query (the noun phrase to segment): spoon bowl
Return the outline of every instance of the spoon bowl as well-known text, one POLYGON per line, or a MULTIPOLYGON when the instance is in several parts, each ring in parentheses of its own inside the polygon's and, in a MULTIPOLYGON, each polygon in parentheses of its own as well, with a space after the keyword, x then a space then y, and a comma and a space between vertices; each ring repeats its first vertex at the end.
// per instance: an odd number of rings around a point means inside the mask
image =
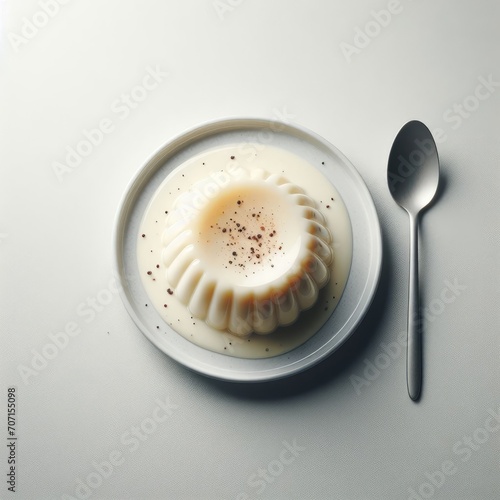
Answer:
POLYGON ((439 159, 435 142, 430 131, 422 122, 414 120, 405 124, 399 132, 395 139, 389 155, 387 175, 388 186, 394 200, 409 214, 410 226, 410 259, 409 282, 408 317, 407 370, 407 378, 408 392, 411 399, 416 401, 420 397, 422 381, 422 340, 421 323, 419 315, 418 268, 418 221, 420 213, 433 199, 437 191, 439 180, 439 159))
POLYGON ((428 205, 434 197, 437 190, 439 179, 439 160, 436 146, 430 130, 421 122, 413 120, 404 125, 398 134, 391 149, 388 166, 388 181, 389 189, 394 199, 401 207, 415 215, 428 205))

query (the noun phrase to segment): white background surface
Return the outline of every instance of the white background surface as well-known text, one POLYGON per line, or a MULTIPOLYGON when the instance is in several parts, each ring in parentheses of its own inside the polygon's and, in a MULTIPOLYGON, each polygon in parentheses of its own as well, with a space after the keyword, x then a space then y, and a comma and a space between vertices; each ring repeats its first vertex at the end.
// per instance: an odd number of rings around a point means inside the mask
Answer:
MULTIPOLYGON (((44 24, 40 1, 1 1, 0 183, 1 339, 1 427, 6 430, 7 387, 17 386, 17 488, 13 495, 2 480, 0 498, 41 499, 82 498, 90 494, 77 482, 91 480, 91 499, 282 499, 397 500, 410 498, 412 488, 420 498, 489 500, 500 497, 499 436, 489 412, 499 412, 498 228, 500 83, 495 83, 482 101, 472 99, 480 78, 500 82, 500 5, 497 1, 401 0, 386 26, 368 25, 368 31, 379 33, 348 59, 341 43, 352 44, 387 1, 171 1, 69 1, 41 27, 30 31, 26 20, 44 24), (280 117, 312 129, 337 146, 355 164, 372 193, 382 225, 385 252, 382 282, 370 315, 350 342, 327 362, 300 377, 271 385, 241 386, 212 381, 184 369, 163 355, 139 333, 117 295, 105 291, 113 278, 111 238, 116 208, 127 185, 146 158, 166 140, 201 122, 228 116, 280 117), (387 362, 382 346, 395 341, 406 325, 407 254, 407 215, 391 200, 385 180, 389 149, 399 128, 409 119, 420 119, 438 133, 443 179, 440 196, 421 224, 421 293, 426 312, 423 397, 418 404, 411 403, 406 392, 404 352, 395 356, 384 369, 364 373, 370 363, 387 362), (77 167, 57 178, 53 166, 106 117, 114 127, 77 167), (149 66, 167 74, 128 115, 116 102, 142 82, 149 66), (79 332, 40 369, 32 369, 33 359, 72 321, 79 332), (107 478, 90 473, 113 452, 122 459, 107 478), (150 418, 163 416, 156 399, 178 406, 155 430, 150 418), (460 284, 450 303, 439 302, 447 281, 460 284), (132 431, 141 425, 152 432, 142 441, 131 441, 132 431), (90 314, 88 301, 113 297, 109 303, 90 314), (453 462, 454 475, 432 474, 448 461, 453 462), (295 440, 300 449, 296 456, 281 451, 295 440), (461 116, 452 106, 464 103, 474 109, 461 116)), ((5 433, 0 469, 4 478, 8 469, 5 433)))

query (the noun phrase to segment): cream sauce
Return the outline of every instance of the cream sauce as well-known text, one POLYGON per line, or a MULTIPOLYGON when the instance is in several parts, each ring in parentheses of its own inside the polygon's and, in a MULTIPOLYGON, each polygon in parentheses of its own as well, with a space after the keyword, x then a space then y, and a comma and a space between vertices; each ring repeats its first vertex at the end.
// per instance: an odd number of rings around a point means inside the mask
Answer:
MULTIPOLYGON (((193 343, 212 351, 242 358, 265 358, 288 352, 311 338, 327 320, 339 302, 349 275, 352 257, 352 235, 349 217, 345 206, 337 190, 321 172, 303 158, 281 148, 256 144, 235 144, 209 150, 190 159, 172 171, 154 194, 141 221, 137 247, 139 273, 150 301, 147 306, 154 306, 167 325, 193 343), (209 195, 231 177, 237 177, 246 169, 258 169, 285 176, 289 181, 298 185, 317 203, 317 208, 324 216, 333 241, 333 258, 330 281, 321 289, 316 304, 310 309, 301 313, 298 320, 292 325, 278 328, 275 332, 265 335, 252 334, 249 338, 240 338, 230 333, 212 328, 203 321, 193 317, 185 305, 176 298, 175 290, 167 280, 166 271, 162 263, 162 235, 169 217, 179 196, 187 195, 192 199, 209 195), (204 188, 193 193, 193 185, 203 179, 209 179, 204 188)), ((159 332, 166 328, 160 322, 157 327, 159 332)))

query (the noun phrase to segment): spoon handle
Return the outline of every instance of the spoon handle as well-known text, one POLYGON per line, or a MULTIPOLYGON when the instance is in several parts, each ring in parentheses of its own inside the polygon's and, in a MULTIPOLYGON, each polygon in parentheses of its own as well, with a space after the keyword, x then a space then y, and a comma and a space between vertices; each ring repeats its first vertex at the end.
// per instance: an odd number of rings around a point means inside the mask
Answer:
POLYGON ((421 392, 422 378, 422 350, 421 325, 419 310, 418 262, 418 215, 414 215, 410 214, 410 258, 409 281, 408 312, 407 351, 407 385, 410 398, 415 401, 419 398, 421 392))

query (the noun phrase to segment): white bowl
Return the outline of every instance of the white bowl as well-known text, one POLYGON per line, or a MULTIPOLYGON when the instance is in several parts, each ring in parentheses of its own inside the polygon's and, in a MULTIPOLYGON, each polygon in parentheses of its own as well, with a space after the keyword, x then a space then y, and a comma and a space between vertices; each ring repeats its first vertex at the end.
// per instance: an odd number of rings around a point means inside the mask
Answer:
MULTIPOLYGON (((319 362, 342 345, 360 323, 372 302, 379 280, 382 257, 381 235, 377 214, 368 190, 356 170, 338 150, 318 135, 299 127, 258 119, 229 119, 206 124, 191 130, 170 141, 156 152, 145 164, 127 190, 118 213, 114 238, 115 242, 116 270, 122 286, 121 295, 129 313, 145 336, 165 353, 188 368, 211 377, 233 381, 252 382, 282 378, 299 372, 319 362), (137 236, 142 217, 153 195, 164 180, 178 165, 209 148, 236 143, 261 143, 263 147, 271 143, 305 159, 317 168, 337 189, 347 209, 351 224, 353 249, 350 273, 341 299, 333 313, 318 331, 306 342, 285 354, 261 359, 236 358, 207 350, 191 342, 168 326, 154 308, 143 306, 148 299, 139 274, 137 262, 137 236)), ((185 299, 190 305, 192 297, 186 284, 185 299)), ((285 265, 275 279, 288 275, 285 265)), ((303 244, 308 232, 300 230, 303 244)), ((178 284, 182 284, 184 273, 180 273, 178 284)), ((223 316, 215 315, 215 324, 223 316)), ((317 287, 322 280, 316 279, 317 287)))

